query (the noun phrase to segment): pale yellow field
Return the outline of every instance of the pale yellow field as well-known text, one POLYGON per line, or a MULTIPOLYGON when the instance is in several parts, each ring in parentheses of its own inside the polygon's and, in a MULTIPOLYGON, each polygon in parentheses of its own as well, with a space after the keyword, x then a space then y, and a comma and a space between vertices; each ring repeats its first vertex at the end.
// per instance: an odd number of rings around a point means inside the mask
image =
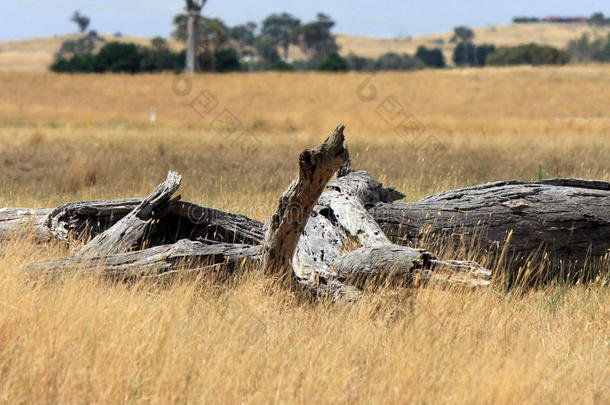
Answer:
MULTIPOLYGON (((162 285, 147 282, 135 285, 113 284, 82 275, 54 284, 27 283, 23 276, 26 263, 71 254, 66 246, 38 247, 23 239, 0 247, 0 403, 18 403, 514 403, 606 403, 610 401, 610 299, 607 265, 602 279, 590 285, 552 285, 540 289, 504 291, 499 283, 484 291, 468 293, 435 289, 390 288, 369 293, 356 305, 305 302, 293 293, 273 284, 252 270, 226 284, 209 276, 162 285)), ((187 79, 171 75, 65 75, 0 72, 0 206, 53 206, 73 200, 143 196, 173 168, 184 175, 180 193, 184 199, 265 220, 296 171, 296 157, 303 148, 319 144, 338 123, 343 123, 355 166, 406 192, 410 200, 450 188, 507 178, 582 177, 610 181, 610 66, 571 66, 560 68, 521 68, 376 74, 206 74, 187 79), (420 136, 396 134, 397 121, 384 121, 398 104, 424 128, 420 136), (215 133, 216 118, 227 109, 239 123, 215 133), (150 109, 155 107, 156 123, 149 123, 150 109)))

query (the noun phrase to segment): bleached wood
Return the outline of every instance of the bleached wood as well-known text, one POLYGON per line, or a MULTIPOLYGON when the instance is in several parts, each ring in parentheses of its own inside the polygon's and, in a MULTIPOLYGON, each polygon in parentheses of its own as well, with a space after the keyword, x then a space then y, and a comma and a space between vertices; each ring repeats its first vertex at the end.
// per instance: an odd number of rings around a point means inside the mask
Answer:
POLYGON ((175 172, 169 171, 166 180, 155 188, 151 194, 140 203, 137 207, 107 230, 99 234, 79 250, 76 255, 81 257, 94 256, 102 256, 117 253, 125 252, 138 243, 142 238, 148 227, 154 219, 164 215, 171 197, 179 187, 181 180, 181 176, 175 172))
POLYGON ((297 244, 306 225, 311 212, 319 197, 328 181, 345 161, 346 157, 343 132, 344 126, 340 125, 326 141, 319 147, 303 151, 300 155, 298 161, 299 168, 297 177, 279 199, 278 205, 268 224, 263 245, 263 266, 266 272, 284 275, 291 279, 291 261, 297 244))

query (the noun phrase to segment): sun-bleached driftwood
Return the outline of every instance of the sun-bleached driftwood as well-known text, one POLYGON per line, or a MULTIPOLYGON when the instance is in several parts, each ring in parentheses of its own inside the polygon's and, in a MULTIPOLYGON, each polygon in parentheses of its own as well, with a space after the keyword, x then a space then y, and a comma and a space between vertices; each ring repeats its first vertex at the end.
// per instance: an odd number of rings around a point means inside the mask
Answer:
MULTIPOLYGON (((381 280, 398 280, 407 284, 417 279, 424 281, 434 279, 450 283, 472 286, 484 286, 489 284, 491 273, 477 264, 464 261, 443 261, 436 258, 434 254, 425 250, 395 245, 389 241, 379 226, 367 211, 359 197, 365 189, 362 179, 367 177, 360 172, 353 172, 330 182, 312 210, 312 214, 297 245, 293 261, 293 271, 299 282, 321 292, 330 294, 334 297, 346 294, 344 286, 361 288, 367 282, 377 283, 381 280)), ((364 195, 372 195, 369 190, 364 195)))
POLYGON ((442 277, 447 280, 474 286, 489 285, 490 272, 475 264, 438 261, 431 252, 392 244, 365 208, 362 200, 374 201, 389 200, 398 196, 394 190, 370 186, 374 181, 370 182, 362 173, 349 173, 349 168, 342 164, 346 161, 346 152, 342 147, 344 139, 341 125, 320 148, 304 152, 299 159, 299 174, 282 196, 267 228, 263 248, 263 262, 267 270, 285 272, 292 268, 291 278, 319 293, 336 298, 340 296, 355 297, 355 284, 365 281, 392 277, 410 281, 414 274, 423 279, 428 279, 436 266, 460 274, 456 277, 442 277), (327 184, 328 180, 340 166, 342 176, 327 184), (357 249, 350 252, 351 246, 357 249))
MULTIPOLYGON (((479 247, 493 253, 504 243, 507 233, 513 230, 509 248, 510 254, 530 255, 543 246, 549 254, 567 261, 583 261, 590 257, 603 257, 610 247, 610 200, 609 196, 610 182, 569 179, 557 179, 531 183, 514 181, 499 182, 440 193, 415 202, 391 203, 403 196, 391 187, 385 188, 366 172, 358 171, 344 179, 356 193, 376 221, 393 242, 401 245, 417 243, 423 234, 429 234, 428 242, 440 251, 450 244, 479 247)), ((86 240, 106 230, 140 204, 142 199, 130 199, 68 203, 55 209, 0 208, 0 240, 34 236, 34 241, 43 242, 53 239, 66 240, 71 239, 86 240)), ((146 236, 148 246, 174 243, 179 240, 200 238, 254 245, 261 243, 263 236, 263 224, 247 217, 180 201, 170 201, 168 213, 153 224, 146 236)))
POLYGON ((509 232, 513 232, 508 247, 510 256, 526 257, 539 250, 545 250, 556 259, 582 262, 590 258, 602 258, 610 252, 610 182, 576 179, 551 179, 535 182, 509 181, 490 183, 436 194, 415 202, 379 203, 370 209, 372 216, 392 241, 400 243, 417 241, 424 233, 429 235, 432 245, 437 247, 460 244, 493 251, 501 248, 509 232))

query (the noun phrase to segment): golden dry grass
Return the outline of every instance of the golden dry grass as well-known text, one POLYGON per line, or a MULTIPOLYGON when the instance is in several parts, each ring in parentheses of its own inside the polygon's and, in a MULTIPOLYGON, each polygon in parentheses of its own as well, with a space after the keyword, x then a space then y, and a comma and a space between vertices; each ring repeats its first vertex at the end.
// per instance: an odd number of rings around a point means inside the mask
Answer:
MULTIPOLYGON (((610 399, 610 291, 606 279, 588 286, 551 285, 543 289, 505 292, 500 285, 474 293, 437 289, 390 288, 368 294, 356 305, 305 302, 253 272, 224 284, 209 277, 166 284, 113 284, 82 275, 54 284, 28 283, 23 277, 25 263, 68 255, 66 246, 37 247, 25 240, 0 245, 0 402, 9 403, 607 403, 610 399)), ((199 75, 191 79, 191 94, 180 97, 171 87, 186 83, 173 75, 64 75, 0 72, 0 206, 52 206, 72 200, 146 195, 170 168, 183 173, 182 199, 265 219, 295 172, 296 157, 302 148, 319 143, 339 121, 344 123, 354 165, 407 192, 409 200, 450 188, 500 179, 569 176, 610 180, 610 102, 610 68, 602 66, 583 67, 498 69, 378 74, 371 82, 378 94, 374 101, 362 101, 357 89, 368 76, 307 74, 199 75), (375 109, 389 96, 394 96, 426 129, 417 140, 396 135, 394 126, 378 116, 375 109), (225 107, 241 120, 241 126, 216 133, 211 122, 225 107), (199 115, 189 104, 205 89, 219 102, 212 112, 199 115), (235 135, 243 129, 250 129, 259 147, 255 154, 241 150, 235 135), (444 147, 444 154, 431 156, 424 144, 432 138, 444 147), (156 107, 157 123, 148 123, 150 108, 156 107)))

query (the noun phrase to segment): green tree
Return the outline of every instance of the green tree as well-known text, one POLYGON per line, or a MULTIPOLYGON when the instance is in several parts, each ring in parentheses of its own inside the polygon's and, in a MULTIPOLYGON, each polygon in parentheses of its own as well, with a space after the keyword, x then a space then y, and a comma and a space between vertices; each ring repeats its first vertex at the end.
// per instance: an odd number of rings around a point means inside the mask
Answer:
POLYGON ((314 66, 320 63, 334 53, 338 52, 339 48, 336 42, 336 38, 330 31, 334 24, 330 17, 322 13, 318 13, 316 20, 301 27, 299 37, 299 44, 304 53, 309 56, 310 61, 314 66))
POLYGON ((441 68, 445 67, 445 61, 444 56, 440 48, 428 49, 424 46, 420 46, 417 50, 415 56, 423 62, 427 66, 437 68, 441 68))
POLYGON ((241 68, 239 60, 239 56, 236 50, 232 48, 228 48, 226 49, 222 49, 216 52, 215 59, 216 67, 215 65, 215 70, 219 72, 230 72, 239 71, 241 68))
POLYGON ((566 51, 555 48, 551 46, 532 43, 511 47, 501 47, 487 57, 487 65, 518 65, 522 64, 539 65, 563 65, 569 60, 569 56, 566 51))
POLYGON ((283 50, 283 56, 284 60, 288 60, 288 53, 291 44, 296 44, 298 37, 298 30, 300 26, 300 20, 287 13, 280 14, 273 14, 263 19, 261 33, 272 43, 283 50))
MULTIPOLYGON (((215 59, 216 53, 228 42, 229 29, 219 18, 209 18, 201 17, 198 21, 198 29, 199 35, 198 46, 200 51, 207 54, 211 62, 208 69, 215 70, 215 59)), ((175 28, 171 36, 178 40, 183 41, 187 40, 187 28, 188 16, 184 14, 179 14, 175 16, 173 21, 175 28)))
POLYGON ((255 39, 255 31, 257 27, 257 24, 253 22, 246 22, 248 23, 238 25, 233 27, 229 28, 228 35, 230 39, 236 41, 242 45, 254 45, 255 39))
POLYGON ((140 53, 142 57, 140 68, 141 71, 146 72, 158 72, 170 70, 177 71, 184 68, 185 56, 172 52, 169 48, 165 39, 161 37, 156 37, 151 40, 151 47, 140 47, 140 53))
POLYGON ((56 54, 56 59, 63 58, 73 54, 80 55, 91 54, 97 46, 105 42, 104 38, 97 36, 94 30, 74 40, 67 40, 63 42, 59 50, 56 54))
POLYGON ((422 61, 412 56, 405 54, 400 55, 396 53, 391 52, 381 55, 377 60, 375 66, 375 70, 414 70, 423 68, 425 66, 422 61))
POLYGON ((81 15, 79 10, 75 11, 74 11, 73 15, 70 17, 70 21, 74 22, 78 26, 79 32, 84 33, 89 25, 90 21, 90 18, 84 15, 81 15))
POLYGON ((456 66, 472 66, 476 64, 476 49, 475 45, 469 42, 459 42, 454 49, 453 55, 452 59, 456 66))
POLYGON ((110 42, 102 47, 97 55, 95 55, 93 62, 93 70, 96 72, 124 72, 135 73, 140 71, 142 58, 136 45, 116 42, 110 42))
POLYGON ((454 33, 452 39, 451 37, 451 42, 471 42, 474 38, 474 33, 472 29, 466 26, 458 26, 454 28, 454 33))
POLYGON ((603 13, 601 12, 596 12, 590 16, 587 22, 591 25, 597 26, 601 26, 606 25, 610 23, 610 19, 606 19, 603 13))
POLYGON ((376 61, 373 59, 359 56, 353 53, 347 54, 346 60, 350 69, 350 70, 361 71, 370 71, 375 70, 375 65, 376 61))
POLYGON ((280 62, 281 58, 278 52, 276 45, 270 41, 266 36, 260 36, 255 39, 254 45, 259 56, 263 61, 263 67, 267 68, 272 66, 280 62))
POLYGON ((572 40, 568 45, 567 50, 571 60, 579 62, 587 62, 591 61, 606 62, 610 62, 610 34, 605 38, 597 38, 592 41, 586 33, 576 40, 572 40))
POLYGON ((487 59, 488 55, 492 54, 496 49, 495 45, 491 44, 484 44, 476 47, 476 66, 485 66, 487 63, 487 59))
POLYGON ((349 70, 348 62, 337 53, 336 52, 329 55, 328 58, 318 65, 317 70, 321 71, 344 72, 349 70))

